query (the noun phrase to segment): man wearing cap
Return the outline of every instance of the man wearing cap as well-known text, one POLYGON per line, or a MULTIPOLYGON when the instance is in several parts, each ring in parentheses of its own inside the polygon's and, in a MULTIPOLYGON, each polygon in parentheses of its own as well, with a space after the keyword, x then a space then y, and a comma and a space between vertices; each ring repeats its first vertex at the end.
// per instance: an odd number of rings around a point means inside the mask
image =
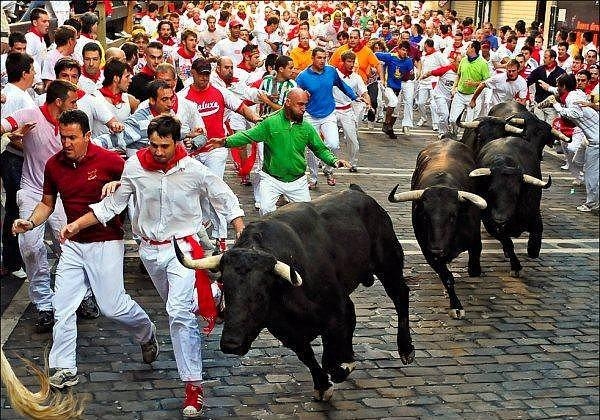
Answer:
POLYGON ((449 120, 453 132, 456 132, 456 121, 459 117, 465 108, 467 108, 467 121, 472 121, 474 118, 473 110, 468 106, 471 100, 473 94, 481 82, 489 78, 490 74, 487 62, 479 55, 480 47, 479 41, 472 41, 468 47, 466 55, 461 61, 458 68, 458 77, 452 89, 453 97, 450 111, 449 120))
POLYGON ((216 61, 220 57, 226 56, 231 58, 233 61, 235 66, 239 65, 243 60, 242 49, 248 43, 240 38, 240 32, 242 25, 242 23, 236 20, 231 20, 229 23, 229 37, 219 40, 210 51, 212 61, 216 61))

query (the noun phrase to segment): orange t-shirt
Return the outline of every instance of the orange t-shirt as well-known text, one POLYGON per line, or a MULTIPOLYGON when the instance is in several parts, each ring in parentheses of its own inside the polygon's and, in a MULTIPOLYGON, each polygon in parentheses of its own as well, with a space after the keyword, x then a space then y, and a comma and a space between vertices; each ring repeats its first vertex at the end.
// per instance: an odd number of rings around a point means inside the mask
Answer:
MULTIPOLYGON (((369 71, 371 67, 377 68, 379 61, 373 52, 369 47, 365 46, 356 53, 356 60, 358 63, 357 72, 362 78, 366 82, 368 78, 369 71)), ((333 53, 328 63, 336 68, 341 67, 342 62, 341 55, 349 49, 348 45, 342 45, 333 53)))
POLYGON ((289 56, 293 59, 294 66, 298 71, 302 71, 308 67, 312 64, 312 49, 305 50, 299 47, 296 47, 290 51, 289 56))

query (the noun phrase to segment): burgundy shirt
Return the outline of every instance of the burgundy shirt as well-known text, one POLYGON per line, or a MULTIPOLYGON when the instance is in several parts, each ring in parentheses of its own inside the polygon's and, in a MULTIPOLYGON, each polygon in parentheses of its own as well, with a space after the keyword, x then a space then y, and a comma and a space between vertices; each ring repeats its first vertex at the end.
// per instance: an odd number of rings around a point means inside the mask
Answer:
MULTIPOLYGON (((60 194, 69 224, 90 211, 89 205, 101 201, 101 194, 102 186, 108 182, 120 179, 124 166, 124 160, 116 153, 90 143, 86 154, 80 162, 75 163, 65 157, 62 151, 55 154, 46 163, 44 175, 43 195, 55 195, 60 194)), ((91 226, 79 232, 71 240, 83 243, 117 240, 123 239, 123 225, 121 217, 115 217, 104 226, 100 225, 91 226)))

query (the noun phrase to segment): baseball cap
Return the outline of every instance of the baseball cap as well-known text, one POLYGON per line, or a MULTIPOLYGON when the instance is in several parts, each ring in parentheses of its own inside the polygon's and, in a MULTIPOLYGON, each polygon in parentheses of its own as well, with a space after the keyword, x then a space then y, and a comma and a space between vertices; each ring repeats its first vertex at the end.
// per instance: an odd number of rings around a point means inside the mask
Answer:
POLYGON ((197 58, 192 64, 192 69, 201 74, 211 73, 212 69, 212 67, 210 61, 206 59, 202 58, 197 58))
POLYGON ((244 25, 240 22, 236 20, 231 20, 229 23, 229 28, 231 28, 239 26, 243 26, 244 25))

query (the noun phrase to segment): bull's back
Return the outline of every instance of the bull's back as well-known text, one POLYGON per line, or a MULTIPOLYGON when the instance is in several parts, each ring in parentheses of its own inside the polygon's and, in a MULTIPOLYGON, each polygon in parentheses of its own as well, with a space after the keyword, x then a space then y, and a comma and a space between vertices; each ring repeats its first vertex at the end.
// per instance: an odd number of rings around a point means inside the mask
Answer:
POLYGON ((518 166, 524 170, 524 173, 537 177, 541 176, 540 162, 537 156, 537 153, 531 144, 518 137, 504 137, 506 138, 497 139, 485 145, 481 150, 477 158, 477 163, 478 167, 488 167, 501 157, 505 157, 515 162, 518 166))
POLYGON ((471 181, 469 179, 468 174, 474 166, 473 152, 469 147, 460 142, 452 140, 442 140, 430 144, 420 152, 417 158, 417 164, 412 178, 411 185, 411 189, 424 189, 431 186, 445 186, 453 188, 470 190, 471 181))

